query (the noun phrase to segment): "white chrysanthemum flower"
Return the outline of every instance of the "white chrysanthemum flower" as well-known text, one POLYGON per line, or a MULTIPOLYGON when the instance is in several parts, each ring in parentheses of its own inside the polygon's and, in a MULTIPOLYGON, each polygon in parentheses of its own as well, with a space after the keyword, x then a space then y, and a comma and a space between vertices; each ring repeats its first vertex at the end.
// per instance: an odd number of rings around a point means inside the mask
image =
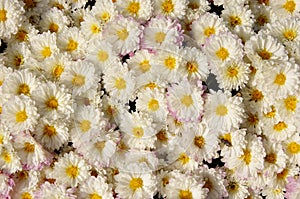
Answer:
POLYGON ((11 144, 12 143, 7 143, 9 144, 1 144, 0 147, 0 165, 3 170, 4 171, 11 174, 22 169, 20 158, 15 151, 15 150, 11 144))
POLYGON ((24 9, 19 2, 20 1, 12 0, 10 1, 1 1, 0 4, 0 37, 3 38, 10 38, 13 33, 14 35, 17 31, 19 26, 21 26, 22 18, 22 16, 25 11, 24 9))
MULTIPOLYGON (((233 156, 239 156, 243 154, 243 148, 247 147, 246 146, 246 142, 245 138, 246 134, 246 129, 240 129, 236 130, 231 130, 230 132, 222 133, 221 137, 220 135, 219 137, 221 144, 221 156, 225 158, 223 159, 227 159, 233 156)), ((225 162, 225 160, 221 160, 224 162, 225 162)))
POLYGON ((271 0, 269 3, 270 7, 273 9, 275 14, 282 18, 285 18, 290 16, 294 16, 298 14, 300 10, 300 4, 299 0, 271 0))
POLYGON ((283 141, 290 137, 296 132, 296 128, 293 120, 277 120, 277 121, 266 123, 265 126, 263 133, 267 138, 273 141, 278 142, 283 141))
POLYGON ((49 4, 50 7, 55 8, 56 8, 65 12, 66 13, 68 13, 71 8, 67 1, 63 0, 49 0, 48 4, 49 4))
POLYGON ((281 117, 285 119, 290 119, 292 120, 295 116, 299 115, 300 107, 300 99, 299 92, 298 92, 294 95, 289 95, 286 97, 282 99, 276 101, 275 106, 278 107, 278 112, 280 116, 281 117))
POLYGON ((90 13, 88 13, 84 15, 81 24, 80 22, 81 31, 85 36, 86 40, 88 41, 92 39, 100 38, 102 37, 102 33, 103 25, 100 20, 98 20, 95 16, 90 13))
POLYGON ((72 94, 76 96, 81 94, 87 91, 94 85, 97 85, 98 80, 97 76, 99 75, 95 73, 95 65, 90 62, 86 60, 80 61, 79 59, 78 61, 70 63, 70 66, 66 68, 65 69, 61 76, 61 82, 65 84, 67 86, 73 91, 72 94))
POLYGON ((286 163, 286 167, 284 167, 282 171, 278 173, 274 173, 274 175, 269 177, 268 176, 268 181, 272 182, 275 186, 284 187, 288 184, 288 179, 291 177, 293 177, 298 174, 299 170, 299 168, 295 165, 297 164, 291 164, 291 162, 289 161, 287 162, 286 163))
POLYGON ((27 45, 23 43, 10 43, 12 44, 8 46, 5 51, 5 64, 15 69, 21 69, 29 67, 32 63, 31 63, 33 58, 29 49, 28 45, 27 45))
POLYGON ((119 12, 125 16, 130 16, 135 18, 138 20, 147 20, 151 17, 152 11, 152 1, 150 0, 126 0, 124 1, 116 1, 116 7, 119 12))
POLYGON ((69 137, 68 127, 66 122, 62 120, 54 120, 46 118, 41 118, 34 132, 34 138, 44 147, 49 150, 52 151, 56 149, 58 150, 68 139, 69 137))
POLYGON ((8 41, 10 41, 7 43, 13 43, 11 44, 18 43, 28 43, 29 39, 29 38, 38 33, 38 30, 28 21, 30 20, 24 19, 22 22, 21 26, 19 27, 17 31, 8 41))
POLYGON ((116 182, 116 186, 115 190, 118 196, 118 197, 122 198, 133 199, 138 199, 151 198, 155 195, 156 191, 156 178, 154 174, 150 173, 136 173, 137 171, 133 172, 122 172, 114 176, 114 178, 116 182))
POLYGON ((17 133, 21 131, 28 130, 33 130, 35 126, 37 123, 37 119, 39 118, 39 114, 37 113, 37 109, 33 100, 32 101, 29 97, 22 95, 18 96, 16 96, 12 98, 4 104, 2 108, 1 119, 3 124, 8 127, 10 132, 17 133))
POLYGON ((34 198, 39 199, 49 199, 58 198, 71 199, 76 198, 76 196, 72 194, 71 195, 72 190, 66 188, 66 185, 55 183, 51 183, 47 181, 45 181, 34 193, 34 198))
POLYGON ((76 187, 78 184, 83 182, 88 178, 89 174, 90 167, 80 156, 73 152, 68 152, 70 153, 65 153, 64 156, 59 158, 57 162, 55 162, 53 170, 51 174, 49 175, 55 179, 58 184, 63 184, 67 186, 76 187))
MULTIPOLYGON (((254 23, 254 27, 253 27, 255 31, 258 31, 265 28, 267 24, 275 22, 278 18, 275 14, 272 8, 264 4, 258 4, 260 5, 253 4, 255 5, 250 5, 252 9, 251 9, 254 15, 254 19, 255 19, 254 23)), ((263 1, 259 0, 254 2, 264 2, 264 0, 263 1)))
POLYGON ((194 86, 190 84, 191 83, 186 80, 182 80, 184 81, 179 82, 179 85, 175 84, 170 87, 168 87, 167 100, 168 104, 168 108, 170 112, 177 120, 185 122, 196 121, 200 120, 200 119, 203 114, 203 106, 204 102, 202 98, 203 90, 199 87, 194 86))
POLYGON ((288 157, 289 162, 295 165, 298 164, 299 166, 300 162, 300 138, 299 134, 295 133, 294 135, 289 138, 285 140, 283 145, 285 153, 289 156, 288 157))
POLYGON ((191 27, 191 31, 190 33, 193 38, 200 45, 204 44, 207 38, 208 38, 212 35, 217 35, 221 33, 221 32, 225 32, 227 30, 224 22, 221 17, 220 19, 218 16, 218 15, 211 13, 204 13, 204 14, 198 17, 197 19, 192 22, 191 27))
POLYGON ((49 82, 42 84, 33 94, 33 99, 35 99, 37 107, 39 108, 39 113, 43 116, 49 116, 54 119, 62 118, 66 118, 68 119, 73 111, 72 106, 73 100, 72 102, 71 96, 64 87, 49 81, 49 82))
POLYGON ((30 39, 30 48, 33 55, 38 61, 42 61, 46 58, 50 57, 53 54, 60 51, 58 50, 56 43, 56 35, 53 33, 47 32, 43 32, 45 33, 33 35, 30 39))
POLYGON ((210 6, 208 1, 206 0, 189 0, 187 6, 186 14, 186 18, 190 19, 194 19, 199 17, 200 16, 204 14, 208 11, 210 10, 210 6))
POLYGON ((116 20, 110 22, 106 25, 104 30, 103 32, 103 36, 108 42, 112 44, 115 51, 122 55, 125 55, 138 49, 139 49, 140 37, 142 30, 138 22, 135 21, 131 18, 126 18, 121 15, 120 15, 114 19, 116 20))
POLYGON ((221 130, 229 131, 232 127, 234 128, 238 128, 240 123, 241 123, 244 116, 244 110, 242 107, 242 98, 237 96, 231 97, 231 93, 227 91, 223 92, 219 90, 219 91, 215 92, 212 90, 210 90, 211 94, 209 94, 204 106, 204 117, 208 123, 210 129, 214 129, 217 133, 221 130))
POLYGON ((274 143, 265 140, 264 142, 263 140, 263 144, 266 154, 266 155, 264 158, 264 171, 266 175, 272 175, 273 173, 274 172, 279 173, 283 171, 283 170, 286 166, 287 155, 283 151, 281 143, 274 143))
POLYGON ((114 19, 117 14, 117 10, 115 9, 115 5, 113 1, 109 0, 103 0, 101 1, 96 1, 95 5, 92 7, 91 12, 97 19, 101 20, 101 22, 105 24, 106 23, 114 19))
POLYGON ((46 11, 46 12, 41 15, 41 19, 39 23, 40 29, 44 32, 49 31, 52 33, 59 33, 63 30, 69 25, 69 21, 67 17, 67 16, 64 15, 64 12, 56 8, 51 8, 51 9, 46 11))
POLYGON ((102 199, 100 198, 107 199, 112 199, 114 198, 112 192, 111 187, 107 184, 105 179, 99 175, 98 174, 97 178, 93 176, 90 177, 84 182, 79 186, 79 191, 78 195, 80 199, 84 199, 88 198, 93 199, 102 199))
POLYGON ((187 5, 187 1, 185 0, 156 0, 153 2, 154 10, 154 14, 157 15, 162 15, 169 16, 175 19, 175 18, 182 19, 184 16, 186 12, 187 5))
POLYGON ((233 199, 237 199, 246 198, 251 193, 249 193, 246 180, 244 180, 230 176, 228 180, 227 186, 226 187, 228 194, 228 198, 233 199))
POLYGON ((278 186, 276 187, 271 185, 270 187, 269 185, 265 187, 262 191, 262 195, 267 199, 284 199, 284 188, 278 186))

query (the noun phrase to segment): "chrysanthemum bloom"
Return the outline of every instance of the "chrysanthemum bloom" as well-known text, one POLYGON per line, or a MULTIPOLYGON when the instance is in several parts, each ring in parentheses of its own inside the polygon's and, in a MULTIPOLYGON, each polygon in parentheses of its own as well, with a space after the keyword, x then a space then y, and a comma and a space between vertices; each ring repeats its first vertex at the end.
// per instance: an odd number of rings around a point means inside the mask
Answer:
MULTIPOLYGON (((253 29, 256 31, 258 31, 265 28, 267 24, 275 22, 278 18, 277 14, 276 16, 272 8, 264 4, 250 4, 250 6, 254 16, 254 25, 253 29)), ((256 2, 264 2, 264 0, 259 0, 257 1, 253 1, 256 2)))
POLYGON ((236 199, 245 198, 250 194, 248 190, 247 184, 246 180, 232 177, 233 176, 229 176, 228 179, 228 181, 226 187, 228 194, 228 198, 236 199))
POLYGON ((3 171, 7 173, 12 174, 22 169, 20 158, 17 154, 11 143, 7 143, 9 144, 1 144, 0 147, 0 165, 3 171))
POLYGON ((111 188, 106 182, 106 178, 105 180, 102 176, 98 175, 97 178, 93 176, 89 177, 84 183, 81 184, 80 183, 78 196, 83 199, 85 198, 98 199, 100 198, 111 199, 115 198, 113 197, 111 188))
POLYGON ((32 199, 34 195, 34 191, 36 191, 38 182, 39 180, 39 171, 31 170, 24 170, 17 172, 13 175, 13 179, 15 183, 14 190, 10 193, 12 198, 26 198, 26 196, 30 198, 31 195, 32 199))
POLYGON ((100 1, 96 1, 95 5, 92 7, 91 12, 92 14, 104 24, 114 19, 114 18, 117 14, 117 10, 116 10, 114 2, 110 0, 104 0, 100 1))
POLYGON ((209 10, 210 10, 209 2, 206 0, 189 0, 187 6, 185 19, 193 20, 198 18, 200 16, 204 14, 209 10))
POLYGON ((88 41, 92 39, 100 38, 102 37, 103 25, 100 20, 98 20, 95 16, 90 13, 86 13, 83 17, 83 21, 80 24, 81 32, 84 34, 88 41))
POLYGON ((289 95, 282 99, 278 100, 275 102, 275 106, 277 107, 279 115, 284 119, 290 119, 292 120, 299 115, 300 107, 300 99, 299 92, 295 93, 297 94, 289 95))
MULTIPOLYGON (((242 155, 243 151, 241 150, 246 147, 246 139, 245 141, 246 131, 248 129, 240 129, 236 130, 232 130, 228 132, 227 131, 223 132, 222 133, 219 137, 220 141, 221 151, 221 156, 223 156, 225 160, 226 159, 233 156, 238 156, 242 155)), ((224 160, 221 161, 225 162, 224 160)))
POLYGON ((290 16, 296 16, 300 9, 300 4, 299 0, 271 0, 269 3, 270 7, 273 9, 275 14, 282 18, 286 18, 290 16))
POLYGON ((294 135, 289 138, 290 139, 285 140, 283 145, 285 153, 288 155, 288 159, 290 163, 295 165, 298 164, 299 166, 300 162, 300 138, 299 134, 295 133, 294 135))
POLYGON ((31 53, 29 49, 28 45, 27 45, 23 43, 13 43, 7 47, 5 52, 6 52, 5 60, 5 64, 15 69, 21 69, 28 68, 32 65, 33 65, 32 61, 34 61, 31 53))
POLYGON ((69 152, 71 153, 65 153, 64 156, 59 158, 57 162, 55 162, 53 170, 51 174, 51 176, 55 179, 58 184, 62 184, 68 186, 75 187, 80 183, 81 183, 87 179, 89 175, 90 166, 85 162, 85 160, 80 157, 80 156, 73 152, 69 152))
POLYGON ((138 20, 146 21, 147 20, 151 17, 153 7, 152 6, 152 1, 150 0, 127 0, 123 1, 116 1, 116 7, 119 12, 125 16, 130 16, 138 20))
POLYGON ((187 5, 187 1, 185 0, 155 0, 153 3, 154 10, 154 14, 157 15, 162 15, 169 16, 173 18, 182 19, 184 16, 186 11, 187 5))
POLYGON ((41 19, 39 23, 40 29, 45 32, 48 31, 49 31, 52 33, 59 33, 67 27, 68 24, 69 26, 69 19, 65 16, 64 12, 56 8, 51 8, 51 9, 42 14, 41 19))
POLYGON ((266 197, 266 199, 283 199, 284 197, 284 188, 282 187, 271 185, 267 186, 265 186, 261 192, 264 197, 266 197))
POLYGON ((63 198, 72 199, 76 198, 76 196, 72 194, 72 189, 65 187, 68 185, 56 183, 51 183, 47 181, 45 181, 34 193, 34 198, 40 199, 59 198, 63 198))
POLYGON ((23 19, 21 26, 18 28, 17 32, 13 35, 12 36, 8 41, 8 43, 14 44, 19 43, 24 43, 28 44, 29 40, 29 38, 38 33, 38 30, 30 23, 28 19, 23 19))

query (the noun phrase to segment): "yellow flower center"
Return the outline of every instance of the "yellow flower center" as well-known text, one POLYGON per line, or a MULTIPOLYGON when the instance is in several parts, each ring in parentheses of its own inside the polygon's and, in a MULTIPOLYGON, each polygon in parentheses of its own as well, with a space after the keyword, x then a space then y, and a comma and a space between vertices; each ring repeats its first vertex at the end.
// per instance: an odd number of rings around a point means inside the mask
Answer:
POLYGON ((78 42, 77 42, 72 39, 70 40, 69 41, 67 45, 67 51, 71 52, 72 51, 76 50, 78 46, 78 42))
POLYGON ((267 21, 269 21, 267 16, 265 15, 259 15, 256 20, 259 25, 262 26, 267 23, 269 22, 267 21))
POLYGON ((290 142, 287 147, 288 152, 292 154, 298 154, 300 151, 300 144, 299 144, 296 142, 290 142))
POLYGON ((195 3, 189 2, 188 7, 189 8, 193 10, 195 10, 199 8, 199 4, 197 3, 195 3))
POLYGON ((52 74, 55 78, 59 78, 64 70, 64 67, 62 65, 58 64, 56 65, 55 66, 52 71, 52 74))
POLYGON ((98 53, 98 60, 102 62, 105 62, 108 58, 109 56, 107 52, 103 50, 100 50, 98 53))
POLYGON ((43 58, 47 58, 47 57, 51 56, 52 53, 50 47, 44 47, 42 51, 41 52, 41 53, 43 57, 43 58))
POLYGON ((216 56, 223 61, 227 58, 228 58, 229 54, 228 50, 226 48, 222 47, 216 52, 216 56))
POLYGON ((106 141, 98 141, 93 145, 101 152, 103 150, 106 144, 106 141))
POLYGON ((44 135, 47 135, 49 137, 55 136, 57 133, 55 127, 47 124, 46 126, 45 124, 43 131, 44 135))
POLYGON ((4 81, 0 80, 0 86, 2 86, 3 82, 4 81))
POLYGON ((53 32, 51 33, 56 32, 57 32, 59 27, 56 23, 51 23, 49 27, 50 32, 53 32))
POLYGON ((175 68, 176 64, 176 59, 173 57, 169 56, 169 57, 165 59, 164 63, 166 67, 167 68, 171 70, 173 70, 175 68))
POLYGON ((277 74, 275 78, 274 83, 279 85, 280 86, 284 85, 286 80, 286 78, 285 74, 281 73, 280 73, 278 74, 277 74))
POLYGON ((140 3, 139 2, 135 2, 133 1, 131 2, 130 2, 127 8, 128 12, 133 15, 137 15, 139 11, 140 7, 140 3))
POLYGON ((21 199, 32 199, 32 197, 30 193, 28 192, 24 192, 23 194, 22 192, 21 199))
POLYGON ((28 142, 25 142, 24 147, 24 151, 28 153, 33 153, 35 150, 35 145, 28 142))
POLYGON ((223 105, 219 105, 216 109, 216 114, 219 116, 223 116, 227 115, 228 111, 227 107, 223 105))
POLYGON ((254 89, 250 95, 251 95, 251 100, 249 101, 256 101, 254 102, 261 101, 264 97, 264 96, 262 92, 256 89, 254 89))
POLYGON ((289 169, 286 169, 286 168, 282 170, 283 171, 277 174, 277 179, 284 180, 285 180, 287 176, 289 173, 289 169))
POLYGON ((155 83, 151 82, 147 84, 143 87, 148 88, 150 88, 152 90, 158 87, 157 86, 155 83))
POLYGON ((20 54, 21 55, 17 55, 14 60, 14 63, 17 69, 18 68, 24 63, 24 57, 20 54))
POLYGON ((151 66, 149 63, 149 60, 145 60, 139 63, 139 67, 144 73, 150 70, 151 66))
POLYGON ((229 133, 227 133, 221 136, 221 140, 224 144, 224 141, 227 145, 227 142, 230 146, 232 143, 231 138, 231 134, 229 133))
POLYGON ((19 122, 24 122, 28 117, 26 111, 24 110, 22 111, 20 111, 16 113, 16 122, 21 123, 19 122))
POLYGON ((245 153, 240 157, 248 166, 250 164, 252 156, 250 151, 246 149, 242 151, 245 153))
POLYGON ((22 94, 26 95, 30 95, 30 90, 29 86, 25 83, 21 84, 20 84, 18 89, 18 93, 19 95, 22 94))
POLYGON ((2 153, 2 158, 6 163, 10 163, 11 161, 11 155, 6 151, 2 153))
POLYGON ((2 114, 2 106, 0 106, 0 114, 2 114))
POLYGON ((182 164, 183 165, 187 164, 190 160, 189 156, 185 153, 182 153, 178 159, 182 164))
POLYGON ((198 71, 198 64, 195 62, 187 62, 186 67, 187 70, 189 74, 190 74, 194 73, 198 71))
POLYGON ((289 12, 292 13, 295 11, 296 5, 295 1, 293 0, 287 0, 285 4, 283 6, 284 9, 289 12))
POLYGON ((96 193, 91 194, 89 195, 89 199, 102 199, 102 196, 100 196, 96 193))
POLYGON ((0 135, 0 145, 2 145, 4 140, 4 137, 1 133, 0 135))
POLYGON ((269 162, 267 163, 275 164, 277 160, 277 155, 274 153, 269 153, 271 154, 267 154, 265 158, 265 161, 269 162))
POLYGON ((271 57, 272 55, 273 54, 265 49, 264 49, 260 51, 259 50, 258 55, 264 60, 269 60, 271 57))
POLYGON ((100 27, 96 24, 92 24, 91 27, 91 32, 94 34, 96 34, 100 32, 100 27))
POLYGON ((237 67, 233 66, 232 66, 228 68, 227 71, 227 76, 229 76, 231 78, 237 77, 238 76, 238 72, 239 72, 237 67))
POLYGON ((103 12, 101 16, 101 20, 105 22, 107 22, 110 18, 110 13, 108 12, 103 12))
POLYGON ((120 40, 125 41, 127 38, 129 34, 129 31, 128 33, 127 29, 124 28, 124 29, 117 31, 117 36, 118 36, 120 40))
POLYGON ((279 122, 273 126, 273 129, 276 131, 280 132, 289 127, 288 126, 284 121, 283 121, 281 121, 279 122))
POLYGON ((33 0, 23 0, 23 1, 25 4, 25 8, 32 8, 36 6, 36 2, 33 0))
POLYGON ((285 99, 284 100, 285 107, 288 111, 295 112, 296 108, 297 108, 297 104, 298 100, 297 100, 296 96, 289 96, 285 99))
POLYGON ((142 179, 138 177, 139 178, 132 178, 129 183, 129 187, 135 192, 138 188, 139 189, 143 187, 143 181, 142 179))
POLYGON ((57 109, 58 107, 58 103, 57 99, 53 96, 52 97, 48 99, 49 100, 45 102, 47 103, 45 103, 48 108, 53 109, 57 109))
POLYGON ((240 17, 236 16, 230 16, 229 18, 229 22, 230 24, 233 28, 238 25, 241 25, 242 22, 240 17))
POLYGON ((142 138, 144 134, 144 131, 142 127, 134 127, 132 130, 133 135, 137 138, 142 138))
POLYGON ((297 34, 295 30, 289 29, 287 30, 285 30, 283 34, 285 38, 289 41, 293 41, 297 36, 297 34))
POLYGON ((195 136, 194 139, 194 143, 198 148, 202 149, 205 144, 205 138, 202 136, 195 136))
POLYGON ((126 88, 126 82, 123 78, 119 78, 115 80, 115 86, 118 90, 122 90, 126 88))
POLYGON ((211 35, 215 34, 215 28, 213 27, 208 27, 204 29, 204 34, 206 37, 210 37, 211 35))
POLYGON ((168 141, 168 139, 167 134, 165 130, 160 130, 156 135, 157 139, 162 142, 164 142, 168 141))
POLYGON ((174 5, 172 1, 173 0, 166 0, 162 3, 161 7, 164 13, 168 14, 174 11, 174 5))
POLYGON ((61 4, 57 2, 53 4, 53 7, 55 7, 60 10, 63 10, 64 8, 65 7, 61 4))
POLYGON ((251 125, 256 126, 254 125, 258 124, 259 120, 259 116, 258 118, 257 114, 250 114, 252 113, 249 114, 247 119, 250 124, 251 125))
POLYGON ((7 20, 7 16, 6 15, 7 11, 4 9, 0 9, 0 22, 5 22, 7 20))
POLYGON ((188 107, 193 104, 193 100, 191 95, 184 95, 181 99, 181 103, 183 104, 187 107, 188 107))
POLYGON ((190 190, 180 190, 179 193, 179 198, 182 199, 193 199, 192 191, 191 193, 190 190))
POLYGON ((165 39, 166 35, 164 32, 157 32, 155 35, 155 40, 156 42, 161 44, 165 39))
POLYGON ((236 192, 239 188, 239 187, 238 183, 234 182, 230 182, 227 188, 228 188, 228 189, 232 194, 232 192, 236 192))
POLYGON ((259 5, 260 4, 264 4, 268 6, 269 4, 269 0, 258 0, 259 5))
POLYGON ((28 33, 24 30, 19 30, 16 34, 15 36, 17 40, 21 41, 20 42, 28 40, 28 36, 27 35, 28 33))
POLYGON ((148 109, 149 109, 154 112, 155 111, 159 109, 159 102, 155 99, 151 99, 148 104, 148 109))
POLYGON ((91 126, 91 122, 88 120, 83 120, 82 122, 81 120, 80 127, 81 131, 85 133, 86 132, 90 130, 91 126))
POLYGON ((77 74, 75 75, 74 76, 72 80, 72 84, 75 86, 78 86, 79 87, 84 85, 85 83, 85 76, 84 76, 77 74))
POLYGON ((69 176, 71 178, 76 178, 79 174, 79 168, 78 167, 74 165, 69 165, 71 166, 67 167, 65 171, 66 171, 67 176, 69 176))
POLYGON ((266 113, 267 114, 264 114, 265 117, 270 118, 274 118, 276 114, 276 110, 274 106, 272 104, 271 109, 271 111, 266 113))
POLYGON ((167 176, 162 178, 162 183, 164 187, 168 185, 169 183, 169 178, 167 176))

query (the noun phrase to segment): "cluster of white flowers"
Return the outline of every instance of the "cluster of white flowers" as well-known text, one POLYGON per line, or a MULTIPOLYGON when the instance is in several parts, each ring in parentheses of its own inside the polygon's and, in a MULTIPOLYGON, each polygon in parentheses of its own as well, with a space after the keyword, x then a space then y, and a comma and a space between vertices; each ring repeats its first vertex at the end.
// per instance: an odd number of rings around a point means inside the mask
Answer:
POLYGON ((300 65, 300 0, 156 0, 0 0, 0 198, 7 199, 75 199, 143 199, 162 198, 173 199, 230 198, 237 199, 246 198, 295 199, 300 197, 300 65), (213 13, 212 6, 219 9, 220 13, 213 13))

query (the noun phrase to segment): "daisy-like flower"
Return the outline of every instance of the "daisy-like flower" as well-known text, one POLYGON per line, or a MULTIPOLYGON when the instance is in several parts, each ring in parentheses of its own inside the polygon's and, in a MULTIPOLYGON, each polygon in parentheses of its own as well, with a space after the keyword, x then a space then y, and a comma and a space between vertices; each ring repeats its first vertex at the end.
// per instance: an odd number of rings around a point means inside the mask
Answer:
POLYGON ((29 38, 38 33, 38 31, 27 19, 23 19, 21 26, 19 27, 17 31, 8 41, 13 44, 14 43, 28 43, 29 39, 29 38))
POLYGON ((278 119, 277 121, 273 121, 269 123, 266 123, 264 129, 263 134, 269 139, 273 141, 278 142, 283 141, 290 137, 296 132, 296 128, 294 124, 293 120, 286 120, 278 119))
POLYGON ((274 173, 276 174, 269 178, 268 178, 275 186, 284 187, 288 184, 288 180, 289 178, 294 176, 298 174, 299 170, 295 164, 290 164, 292 163, 287 162, 286 166, 281 172, 277 173, 274 173))
POLYGON ((286 17, 293 16, 298 14, 300 9, 300 2, 297 0, 271 0, 269 3, 270 7, 273 9, 275 14, 283 18, 286 17))
POLYGON ((12 98, 4 104, 2 108, 1 119, 3 124, 8 127, 10 132, 17 133, 21 131, 28 130, 33 130, 35 126, 37 123, 37 119, 39 118, 39 114, 37 113, 37 109, 33 100, 32 100, 28 97, 24 95, 19 95, 21 96, 16 96, 12 98))
POLYGON ((106 23, 114 19, 114 18, 117 14, 117 10, 115 9, 115 5, 113 1, 109 0, 104 0, 100 1, 96 1, 95 5, 92 7, 91 12, 97 19, 101 20, 101 22, 105 24, 106 23))
POLYGON ((204 92, 198 87, 192 86, 187 80, 183 80, 181 83, 180 81, 178 85, 175 84, 168 88, 167 99, 168 104, 168 108, 170 112, 177 120, 185 122, 195 121, 199 120, 203 113, 203 104, 204 104, 203 100, 201 96, 204 92))
POLYGON ((226 187, 228 194, 228 198, 235 199, 246 198, 250 194, 248 190, 248 188, 246 184, 246 180, 244 180, 230 176, 227 183, 226 187))
POLYGON ((93 198, 97 199, 102 198, 109 199, 113 199, 114 197, 113 198, 111 187, 107 184, 105 180, 102 176, 98 175, 97 178, 93 176, 89 177, 86 181, 79 186, 79 191, 78 196, 83 199, 85 198, 89 198, 93 199, 93 198))
POLYGON ((79 59, 78 61, 70 63, 70 66, 65 69, 61 76, 61 82, 65 84, 67 86, 72 89, 73 93, 73 95, 77 96, 80 95, 85 92, 89 89, 94 85, 96 85, 98 81, 97 76, 97 74, 95 74, 95 69, 94 65, 90 62, 86 60, 81 61, 79 59))
POLYGON ((38 108, 41 115, 46 117, 49 116, 54 119, 62 118, 66 118, 68 119, 73 111, 72 106, 71 106, 73 102, 71 98, 71 96, 63 86, 58 86, 58 84, 53 83, 49 81, 50 82, 44 83, 33 93, 33 97, 35 100, 38 108))
POLYGON ((175 18, 182 19, 184 16, 186 12, 187 5, 187 1, 185 0, 156 0, 153 2, 154 10, 154 14, 157 15, 162 15, 169 16, 175 19, 175 18))
POLYGON ((7 173, 12 174, 22 169, 20 158, 17 154, 11 143, 7 143, 9 144, 1 144, 0 147, 0 165, 3 171, 7 173))
POLYGON ((33 58, 32 57, 31 53, 27 45, 23 43, 13 43, 7 47, 5 51, 6 54, 5 59, 5 64, 15 69, 21 69, 29 67, 33 58))
POLYGON ((216 92, 212 90, 210 90, 210 94, 209 94, 204 106, 204 117, 206 120, 208 124, 210 129, 214 129, 217 133, 221 130, 228 131, 233 127, 234 128, 238 128, 240 123, 241 123, 244 116, 244 110, 242 106, 242 98, 237 96, 231 97, 231 94, 227 91, 223 92, 219 90, 219 91, 216 92))
POLYGON ((266 186, 262 191, 262 195, 265 196, 266 199, 284 199, 284 188, 282 188, 278 186, 266 186))
POLYGON ((138 49, 139 48, 140 36, 142 32, 141 28, 138 22, 137 22, 130 18, 126 18, 121 15, 117 16, 114 21, 109 22, 103 32, 103 36, 108 42, 112 44, 115 51, 122 55, 125 55, 138 49))
POLYGON ((152 198, 156 192, 156 180, 155 176, 151 173, 139 173, 136 171, 134 172, 121 172, 118 174, 114 176, 114 178, 116 182, 116 188, 115 190, 118 195, 120 198, 137 199, 152 198))
POLYGON ((280 116, 285 119, 294 119, 292 118, 299 114, 300 108, 300 97, 297 91, 297 94, 293 95, 289 95, 286 97, 282 99, 276 101, 276 105, 274 106, 278 107, 278 111, 280 116))
MULTIPOLYGON (((221 156, 222 156, 226 159, 233 156, 238 156, 242 155, 243 151, 242 149, 246 147, 246 142, 245 138, 246 134, 246 129, 240 129, 236 130, 232 130, 229 132, 226 131, 224 134, 222 131, 222 133, 219 137, 221 145, 221 156)), ((221 161, 225 162, 225 160, 223 160, 221 161)))
POLYGON ((264 148, 266 153, 266 155, 264 158, 264 171, 266 174, 267 175, 273 174, 273 172, 279 173, 283 171, 283 170, 286 166, 286 162, 287 156, 284 152, 280 143, 272 143, 269 141, 264 140, 263 143, 264 148))
MULTIPOLYGON (((257 4, 251 5, 250 3, 251 9, 253 13, 255 21, 254 22, 254 27, 253 27, 255 31, 258 31, 265 28, 267 24, 275 22, 278 18, 275 14, 272 8, 264 4, 255 5, 257 4)), ((255 2, 263 2, 263 0, 259 0, 255 2)))
POLYGON ((66 185, 55 183, 51 183, 47 181, 45 181, 34 193, 34 198, 39 199, 59 198, 63 198, 70 199, 76 198, 76 196, 72 194, 72 190, 66 188, 66 185))
POLYGON ((300 162, 300 138, 299 134, 296 133, 289 138, 285 140, 284 141, 284 145, 283 143, 284 150, 288 157, 289 162, 290 162, 295 165, 298 164, 299 166, 300 162))
POLYGON ((138 20, 142 20, 144 21, 149 19, 152 13, 152 1, 150 0, 126 0, 124 1, 116 1, 116 7, 120 13, 124 15, 125 16, 131 16, 137 19, 138 20))
POLYGON ((88 13, 84 15, 81 24, 80 22, 81 32, 86 36, 84 37, 88 39, 87 40, 95 39, 96 38, 100 38, 102 37, 102 33, 103 25, 100 20, 98 20, 95 16, 90 13, 88 13))
POLYGON ((19 26, 21 26, 22 18, 23 13, 25 12, 24 9, 19 2, 20 1, 13 0, 11 1, 1 1, 0 4, 0 37, 3 38, 10 38, 13 33, 14 35, 17 31, 19 26))
POLYGON ((189 0, 187 6, 186 15, 188 19, 193 19, 197 18, 202 15, 206 13, 206 11, 210 10, 209 2, 206 0, 189 0))
POLYGON ((42 14, 41 19, 39 25, 42 31, 47 32, 45 31, 49 31, 52 33, 59 33, 69 25, 69 21, 67 17, 64 15, 63 11, 60 10, 56 8, 52 8, 46 12, 42 14))
POLYGON ((55 162, 53 170, 51 174, 49 175, 55 179, 58 184, 63 184, 67 186, 75 187, 80 183, 84 181, 89 177, 89 173, 90 167, 80 156, 73 152, 68 152, 70 153, 65 153, 64 156, 59 158, 57 162, 55 162))

